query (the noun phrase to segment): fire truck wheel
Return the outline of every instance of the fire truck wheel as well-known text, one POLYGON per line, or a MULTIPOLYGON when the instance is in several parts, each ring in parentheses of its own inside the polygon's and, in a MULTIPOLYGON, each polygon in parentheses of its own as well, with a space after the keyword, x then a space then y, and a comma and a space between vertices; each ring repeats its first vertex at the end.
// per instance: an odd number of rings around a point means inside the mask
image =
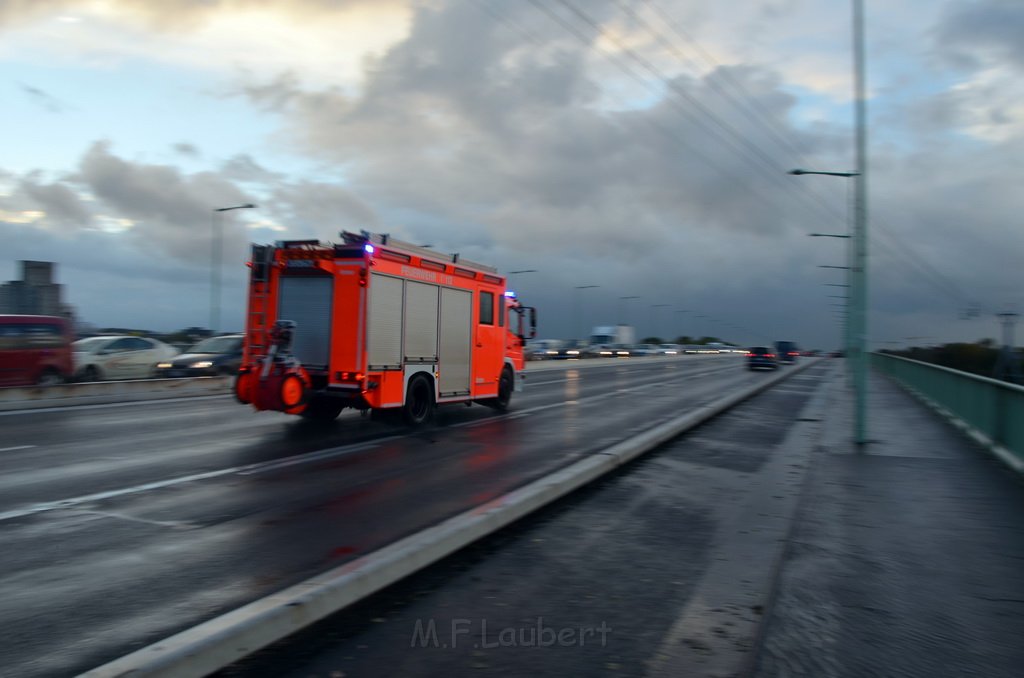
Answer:
POLYGON ((328 422, 334 420, 344 408, 343 403, 335 398, 314 398, 300 415, 304 418, 312 420, 328 422))
POLYGON ((495 410, 504 411, 508 409, 511 400, 513 389, 513 374, 507 366, 502 372, 499 382, 499 389, 497 398, 495 400, 495 410))
POLYGON ((499 382, 499 388, 497 397, 480 401, 481 403, 498 411, 505 412, 508 408, 511 400, 513 389, 513 375, 510 369, 507 367, 503 369, 499 382))
POLYGON ((402 411, 405 422, 412 427, 420 426, 430 421, 433 415, 435 406, 432 381, 421 374, 411 379, 408 386, 405 404, 402 411))

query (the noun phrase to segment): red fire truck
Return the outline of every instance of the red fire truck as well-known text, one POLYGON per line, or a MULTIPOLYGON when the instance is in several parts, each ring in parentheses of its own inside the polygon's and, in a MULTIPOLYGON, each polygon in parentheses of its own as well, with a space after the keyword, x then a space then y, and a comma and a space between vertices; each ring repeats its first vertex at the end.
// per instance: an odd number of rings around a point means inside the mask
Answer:
POLYGON ((421 425, 432 417, 436 404, 474 401, 501 410, 507 409, 513 391, 522 390, 525 342, 536 334, 536 310, 521 305, 496 269, 377 234, 343 232, 340 244, 306 240, 252 246, 248 309, 242 365, 235 386, 236 398, 261 410, 276 410, 318 419, 334 419, 343 408, 400 410, 408 424, 421 425))

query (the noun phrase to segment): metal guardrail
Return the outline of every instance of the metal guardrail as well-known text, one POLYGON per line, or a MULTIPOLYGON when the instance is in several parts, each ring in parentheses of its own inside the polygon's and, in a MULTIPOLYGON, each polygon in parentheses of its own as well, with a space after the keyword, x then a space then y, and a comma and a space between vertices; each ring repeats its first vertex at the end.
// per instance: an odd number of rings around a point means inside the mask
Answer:
POLYGON ((889 375, 944 414, 960 422, 972 435, 993 448, 994 452, 1018 471, 1024 471, 1024 387, 936 365, 888 354, 872 353, 872 364, 882 372, 889 375))

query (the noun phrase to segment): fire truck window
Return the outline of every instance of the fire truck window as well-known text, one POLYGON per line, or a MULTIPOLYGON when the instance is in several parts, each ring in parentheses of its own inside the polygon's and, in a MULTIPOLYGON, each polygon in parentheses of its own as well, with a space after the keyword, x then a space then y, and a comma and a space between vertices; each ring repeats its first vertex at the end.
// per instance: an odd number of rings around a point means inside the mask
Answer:
POLYGON ((498 314, 498 323, 499 327, 505 327, 505 318, 508 311, 503 298, 499 304, 498 314))
POLYGON ((494 325, 494 294, 490 292, 480 292, 480 296, 479 323, 483 325, 494 325))

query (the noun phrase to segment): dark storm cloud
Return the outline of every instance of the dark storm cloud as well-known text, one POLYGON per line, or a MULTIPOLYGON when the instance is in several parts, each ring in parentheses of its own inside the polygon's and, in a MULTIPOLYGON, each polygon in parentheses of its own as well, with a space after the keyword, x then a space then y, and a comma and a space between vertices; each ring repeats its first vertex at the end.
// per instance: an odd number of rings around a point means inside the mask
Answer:
MULTIPOLYGON (((410 225, 425 240, 439 240, 457 246, 467 237, 478 243, 528 250, 539 237, 550 243, 573 242, 587 254, 640 253, 650 238, 678 238, 690 228, 779 233, 788 223, 771 197, 779 182, 765 179, 741 147, 707 117, 721 116, 725 124, 760 141, 760 131, 713 104, 717 96, 706 81, 679 77, 671 86, 686 91, 692 100, 709 102, 701 112, 686 100, 656 101, 646 109, 628 101, 620 112, 613 112, 600 100, 601 90, 588 74, 591 46, 578 42, 537 11, 503 9, 520 25, 529 25, 533 43, 472 3, 451 3, 441 8, 419 8, 410 36, 368 67, 365 90, 355 99, 332 90, 301 91, 293 79, 279 79, 251 92, 256 103, 287 102, 289 129, 304 150, 334 162, 351 162, 353 187, 390 206, 433 217, 410 225), (634 235, 619 242, 624 231, 634 235)), ((760 101, 761 112, 782 125, 794 99, 780 90, 777 76, 752 67, 735 68, 727 73, 760 101)), ((603 3, 587 7, 599 17, 613 6, 603 3)), ((722 72, 709 75, 714 86, 722 72)), ((583 30, 593 41, 597 32, 583 30)))
POLYGON ((35 207, 46 213, 48 218, 57 225, 67 228, 76 229, 88 227, 92 222, 93 215, 76 193, 64 183, 41 183, 38 174, 33 173, 21 179, 18 183, 18 187, 35 207))
POLYGON ((938 36, 938 50, 966 67, 977 68, 987 56, 1010 62, 1018 69, 1024 66, 1024 4, 1017 0, 974 0, 970 2, 962 1, 951 3, 936 31, 938 36))
MULTIPOLYGON (((114 214, 133 220, 136 224, 128 232, 131 238, 159 252, 185 260, 194 258, 197 241, 208 239, 213 208, 252 202, 247 195, 232 183, 217 174, 206 172, 188 175, 171 166, 129 162, 114 155, 107 142, 97 142, 88 150, 83 158, 76 178, 114 214)), ((244 238, 240 228, 232 219, 224 236, 230 240, 244 238)))
MULTIPOLYGON (((362 90, 304 89, 294 76, 283 76, 248 91, 255 105, 280 111, 289 135, 304 152, 345 169, 348 189, 373 208, 385 231, 400 225, 401 236, 504 267, 541 270, 515 282, 547 311, 549 333, 568 335, 573 284, 601 284, 591 298, 591 321, 612 322, 618 295, 638 294, 633 320, 646 319, 651 304, 666 303, 773 326, 782 334, 828 334, 830 274, 817 266, 843 262, 842 243, 806 238, 806 232, 845 230, 845 186, 840 179, 787 177, 785 171, 799 165, 848 170, 852 160, 846 120, 797 129, 791 121, 797 101, 779 73, 755 64, 733 63, 698 77, 681 75, 647 89, 603 58, 596 29, 572 22, 589 41, 585 45, 529 3, 493 5, 485 12, 475 3, 447 2, 418 8, 408 37, 368 64, 362 90), (735 96, 745 101, 745 113, 736 109, 735 96)), ((906 182, 908 157, 898 146, 873 149, 874 181, 906 199, 878 201, 877 215, 938 268, 987 290, 1003 290, 1005 275, 984 269, 983 259, 1000 255, 980 233, 1000 233, 1002 208, 974 221, 974 231, 963 230, 978 196, 1006 206, 1013 202, 972 182, 956 181, 961 149, 943 144, 922 151, 914 182, 906 182), (911 221, 890 211, 903 203, 932 206, 911 221)), ((878 277, 905 309, 956 316, 956 305, 908 262, 906 254, 880 241, 873 254, 885 272, 878 277)), ((965 116, 975 102, 962 91, 958 103, 934 99, 929 115, 939 124, 965 116)), ((628 24, 613 3, 586 3, 583 11, 617 29, 628 24)), ((985 35, 982 21, 974 17, 957 39, 963 47, 985 35)), ((762 5, 767 20, 786 14, 789 4, 762 5)), ((978 174, 998 182, 979 161, 986 153, 978 149, 978 174)), ((891 133, 906 134, 906 120, 896 120, 891 133)), ((687 3, 673 9, 676 17, 694 9, 687 3)), ((614 58, 643 72, 620 52, 614 58)))
POLYGON ((315 182, 298 182, 278 187, 273 193, 271 199, 278 208, 282 221, 288 223, 292 232, 301 233, 305 237, 316 237, 326 240, 337 240, 341 230, 362 230, 381 231, 379 219, 371 207, 350 191, 338 185, 315 182))

